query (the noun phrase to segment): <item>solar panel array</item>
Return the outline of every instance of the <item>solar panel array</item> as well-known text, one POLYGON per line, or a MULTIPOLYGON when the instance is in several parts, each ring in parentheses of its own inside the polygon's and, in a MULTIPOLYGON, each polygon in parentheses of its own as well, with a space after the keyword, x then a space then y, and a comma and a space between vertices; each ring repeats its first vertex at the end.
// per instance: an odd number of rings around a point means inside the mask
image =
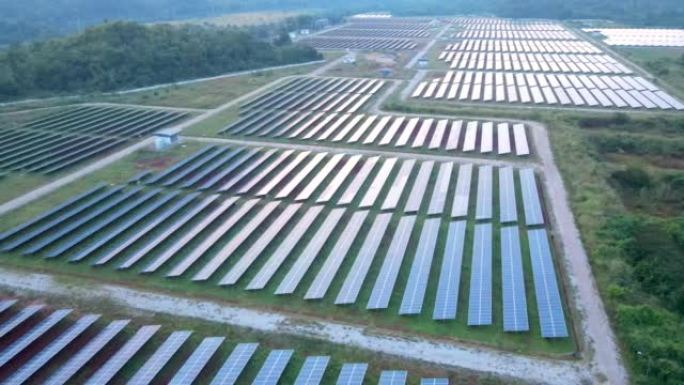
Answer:
POLYGON ((597 34, 604 38, 603 43, 613 46, 633 46, 656 47, 684 47, 684 29, 661 29, 639 28, 586 28, 582 30, 592 34, 597 34))
POLYGON ((519 262, 529 246, 513 235, 501 242, 493 235, 492 223, 497 221, 512 227, 545 225, 541 195, 533 170, 484 165, 461 164, 377 156, 333 154, 324 152, 208 146, 163 170, 148 175, 130 186, 97 186, 66 201, 0 235, 0 250, 98 266, 111 266, 120 270, 134 270, 153 279, 173 278, 220 286, 228 290, 266 291, 299 300, 318 301, 369 309, 383 309, 405 315, 431 314, 435 320, 456 322, 459 297, 469 300, 469 325, 488 325, 501 323, 493 311, 492 286, 502 279, 504 319, 512 302, 516 321, 527 315, 525 292, 520 286, 519 262), (494 256, 500 252, 507 265, 501 278, 492 275, 494 256), (464 266, 471 272, 464 279, 470 290, 460 289, 461 271, 464 266), (517 201, 522 204, 524 218, 517 216, 517 201), (499 210, 495 210, 495 197, 499 197, 499 210))
POLYGON ((420 82, 413 92, 413 97, 463 102, 529 105, 559 107, 582 107, 624 109, 665 109, 684 110, 682 102, 643 77, 634 75, 634 71, 619 60, 558 24, 552 22, 520 21, 492 18, 458 18, 451 21, 464 30, 456 35, 457 41, 447 44, 437 58, 446 62, 453 71, 448 71, 445 76, 420 82))
POLYGON ((241 111, 264 110, 278 110, 273 116, 283 116, 291 111, 309 111, 347 113, 353 113, 360 109, 367 101, 383 87, 385 81, 380 79, 364 79, 321 77, 297 77, 240 105, 241 111))
POLYGON ((279 140, 299 140, 320 143, 334 143, 339 145, 368 146, 453 152, 476 152, 480 154, 517 155, 529 155, 529 147, 524 124, 502 122, 498 123, 385 115, 381 115, 299 112, 275 115, 269 112, 255 111, 248 114, 221 130, 222 134, 243 137, 266 137, 279 140))
POLYGON ((409 50, 417 47, 417 43, 414 39, 428 38, 431 34, 431 26, 428 20, 417 20, 393 18, 389 20, 379 19, 350 19, 347 24, 317 34, 311 37, 305 36, 299 40, 305 44, 320 49, 343 49, 366 50, 409 50))
POLYGON ((457 71, 448 73, 443 77, 421 82, 412 93, 413 98, 427 98, 456 101, 491 103, 506 103, 564 107, 581 107, 602 108, 684 110, 684 104, 641 76, 635 76, 554 74, 510 72, 457 71))
MULTIPOLYGON (((129 319, 100 322, 101 316, 97 314, 69 315, 75 312, 71 309, 45 310, 39 315, 40 320, 29 327, 14 331, 0 343, 0 383, 10 385, 41 383, 52 385, 87 383, 102 385, 117 383, 132 385, 153 383, 192 384, 201 377, 203 382, 213 385, 232 385, 247 383, 266 385, 277 385, 286 372, 297 375, 293 385, 321 385, 326 372, 340 371, 331 374, 338 384, 350 385, 363 383, 369 367, 369 363, 333 363, 333 356, 304 356, 302 364, 294 364, 296 353, 293 349, 269 349, 256 343, 234 343, 221 336, 205 337, 195 343, 190 339, 191 331, 173 331, 159 325, 132 326, 129 319), (189 354, 182 353, 186 346, 189 354)), ((403 384, 409 374, 405 371, 388 370, 380 372, 380 383, 403 384)), ((11 304, 6 310, 13 313, 21 313, 23 304, 11 299, 11 304)))
POLYGON ((177 122, 188 115, 185 113, 122 107, 79 106, 68 107, 16 127, 0 127, 0 169, 7 171, 49 174, 63 171, 87 160, 96 158, 139 137, 143 136, 177 122))

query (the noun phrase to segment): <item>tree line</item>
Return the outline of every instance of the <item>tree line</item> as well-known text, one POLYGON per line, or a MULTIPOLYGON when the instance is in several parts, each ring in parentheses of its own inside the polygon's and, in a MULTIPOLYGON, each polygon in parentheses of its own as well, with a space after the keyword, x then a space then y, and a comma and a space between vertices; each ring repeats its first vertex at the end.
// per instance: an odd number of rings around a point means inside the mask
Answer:
POLYGON ((10 100, 19 98, 67 93, 108 91, 215 75, 231 72, 322 59, 321 55, 312 48, 292 43, 286 33, 280 33, 274 42, 258 38, 246 31, 229 28, 184 25, 180 26, 161 25, 147 26, 131 22, 115 22, 93 27, 80 34, 69 37, 13 46, 0 52, 0 100, 10 100))

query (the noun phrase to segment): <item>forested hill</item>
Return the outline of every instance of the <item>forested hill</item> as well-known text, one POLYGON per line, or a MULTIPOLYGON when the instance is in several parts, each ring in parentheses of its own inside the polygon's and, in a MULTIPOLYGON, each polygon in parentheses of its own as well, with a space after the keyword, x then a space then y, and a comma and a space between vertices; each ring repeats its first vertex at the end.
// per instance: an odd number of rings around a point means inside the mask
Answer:
POLYGON ((318 52, 308 47, 292 44, 286 34, 277 40, 278 45, 258 40, 247 32, 233 29, 190 26, 177 27, 165 25, 145 26, 130 22, 116 22, 94 27, 72 37, 51 40, 18 46, 0 52, 0 100, 4 101, 26 97, 78 92, 108 91, 220 74, 228 72, 315 60, 322 58, 318 52))
POLYGON ((378 10, 389 11, 401 15, 422 15, 484 13, 506 17, 522 17, 566 19, 603 18, 634 25, 667 26, 682 27, 684 23, 684 1, 680 0, 458 0, 252 0, 118 0, 114 1, 100 0, 31 0, 11 1, 0 1, 0 46, 17 42, 32 40, 79 31, 86 26, 98 24, 107 20, 151 21, 183 19, 246 11, 324 9, 325 15, 378 10))

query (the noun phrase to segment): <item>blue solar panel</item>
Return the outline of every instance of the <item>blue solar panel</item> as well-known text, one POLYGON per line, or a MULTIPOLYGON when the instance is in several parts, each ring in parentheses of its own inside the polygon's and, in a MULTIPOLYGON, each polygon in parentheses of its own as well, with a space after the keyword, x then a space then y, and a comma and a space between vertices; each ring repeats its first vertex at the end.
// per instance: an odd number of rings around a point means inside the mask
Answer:
POLYGON ((295 381, 294 385, 319 385, 322 379, 330 359, 330 356, 314 356, 310 357, 307 357, 295 381))
POLYGON ((389 212, 385 214, 379 214, 376 218, 363 243, 355 261, 350 270, 335 300, 335 304, 350 304, 356 302, 361 287, 386 231, 392 216, 389 212))
POLYGON ((398 225, 379 274, 377 278, 367 305, 367 309, 384 309, 388 307, 390 299, 406 250, 415 222, 417 216, 406 216, 401 218, 398 225))
POLYGON ((354 241, 369 212, 367 211, 360 211, 353 214, 326 260, 311 284, 304 297, 306 299, 320 299, 324 297, 336 274, 354 241))
POLYGON ((517 212, 515 190, 515 186, 513 168, 511 167, 503 167, 499 169, 499 190, 500 212, 500 223, 514 222, 517 221, 517 212))
POLYGON ((87 380, 86 385, 106 385, 123 367, 147 342, 158 330, 161 326, 157 325, 148 325, 140 328, 133 337, 129 340, 103 365, 87 380))
POLYGON ((379 380, 378 385, 405 385, 407 378, 407 371, 399 370, 392 370, 388 371, 382 371, 379 380))
POLYGON ((526 223, 528 226, 544 224, 542 209, 535 176, 533 169, 522 169, 520 173, 521 186, 526 223))
POLYGON ((73 376, 126 326, 130 320, 118 320, 112 322, 99 333, 83 347, 67 362, 60 367, 55 373, 50 376, 44 385, 63 385, 67 383, 72 376, 73 376))
POLYGON ((434 161, 424 161, 421 165, 412 188, 409 194, 404 210, 407 213, 414 213, 418 211, 424 198, 424 194, 428 184, 432 171, 434 165, 434 161))
POLYGON ((478 186, 477 191, 476 214, 475 218, 479 220, 492 218, 492 183, 493 171, 492 166, 488 165, 479 166, 478 173, 478 186))
POLYGON ((22 309, 8 320, 1 324, 0 325, 0 338, 1 338, 10 333, 17 327, 30 318, 38 313, 38 311, 44 307, 43 305, 32 305, 22 309))
POLYGON ((473 166, 472 164, 464 164, 459 167, 459 171, 452 208, 451 216, 454 218, 467 216, 468 214, 469 201, 473 166))
POLYGON ((17 301, 18 300, 13 299, 10 299, 6 300, 1 300, 0 303, 0 314, 14 305, 17 301))
POLYGON ((169 383, 169 385, 179 385, 192 384, 205 366, 218 349, 225 339, 224 337, 206 337, 185 362, 174 376, 169 383))
POLYGON ((455 221, 450 223, 445 248, 440 274, 437 291, 437 295, 433 315, 433 319, 438 320, 456 319, 460 281, 465 239, 466 225, 466 221, 455 221))
POLYGON ((277 385, 281 376, 294 352, 293 350, 274 350, 269 353, 269 355, 251 385, 277 385))
POLYGON ((521 254, 519 238, 519 232, 517 226, 501 227, 501 251, 502 273, 503 309, 504 331, 529 331, 527 311, 527 306, 521 254))
POLYGON ((421 234, 401 304, 399 314, 405 315, 414 314, 420 314, 422 309, 424 298, 436 245, 441 222, 441 218, 434 218, 430 219, 426 219, 423 224, 421 234))
POLYGON ((73 310, 69 309, 61 309, 52 313, 29 331, 16 340, 10 345, 5 347, 0 353, 0 368, 4 367, 9 362, 12 360, 25 349, 51 329, 68 315, 73 310))
POLYGON ((339 376, 337 380, 336 385, 362 385, 368 366, 368 364, 364 363, 345 363, 342 367, 339 376))
POLYGON ((451 176, 453 172, 453 163, 441 163, 439 170, 433 193, 428 208, 428 215, 438 214, 442 214, 445 205, 448 192, 450 186, 451 176))
POLYGON ((210 385, 235 385, 241 374, 259 345, 256 343, 243 343, 237 345, 215 376, 210 385))
POLYGON ((567 337, 568 333, 565 321, 562 305, 546 231, 545 229, 528 230, 528 239, 529 243, 536 297, 542 337, 547 338, 552 338, 567 337))
POLYGON ((490 325, 492 322, 492 225, 488 223, 476 225, 475 229, 471 270, 469 301, 468 320, 468 325, 490 325))
POLYGON ((145 385, 150 384, 159 373, 185 342, 189 338, 192 333, 191 331, 176 331, 171 334, 164 342, 128 382, 127 385, 145 385))
POLYGON ((92 314, 82 317, 67 330, 55 339, 47 346, 34 356, 25 364, 3 383, 3 385, 19 385, 29 380, 29 378, 42 368, 63 349, 72 342, 96 321, 101 316, 92 314))

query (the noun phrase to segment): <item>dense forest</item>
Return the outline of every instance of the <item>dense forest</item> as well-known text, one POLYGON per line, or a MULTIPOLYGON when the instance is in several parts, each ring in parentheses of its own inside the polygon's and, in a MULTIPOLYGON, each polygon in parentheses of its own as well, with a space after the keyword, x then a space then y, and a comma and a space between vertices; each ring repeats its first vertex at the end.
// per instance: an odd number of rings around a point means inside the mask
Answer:
POLYGON ((311 48, 291 43, 286 32, 277 37, 274 43, 255 38, 252 34, 235 29, 192 26, 177 27, 166 25, 145 26, 131 22, 115 22, 88 29, 83 33, 71 37, 55 39, 12 47, 0 53, 0 100, 9 100, 22 97, 77 92, 106 91, 215 75, 235 71, 321 59, 320 54, 311 48))
POLYGON ((0 46, 23 41, 70 33, 106 20, 156 21, 208 16, 226 13, 267 10, 286 10, 299 9, 317 10, 326 15, 332 13, 347 13, 374 10, 386 10, 401 15, 420 15, 486 13, 507 17, 526 17, 567 19, 590 18, 603 18, 636 25, 682 26, 684 22, 684 3, 680 0, 488 0, 481 1, 463 0, 329 0, 324 2, 319 0, 253 0, 248 2, 237 0, 196 0, 191 2, 178 0, 123 0, 113 1, 73 0, 24 0, 0 2, 0 46))

